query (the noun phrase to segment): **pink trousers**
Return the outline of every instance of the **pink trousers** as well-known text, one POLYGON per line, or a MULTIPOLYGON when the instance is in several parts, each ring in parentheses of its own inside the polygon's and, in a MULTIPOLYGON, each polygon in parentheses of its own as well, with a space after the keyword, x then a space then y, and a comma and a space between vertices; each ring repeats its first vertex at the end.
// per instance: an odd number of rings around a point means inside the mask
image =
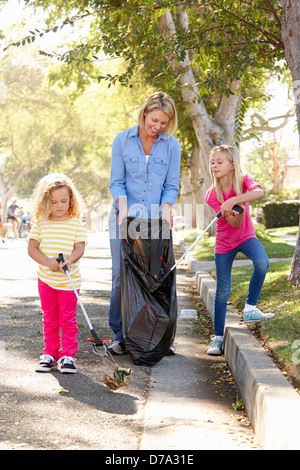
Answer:
POLYGON ((70 356, 74 358, 78 348, 77 337, 78 331, 76 315, 77 309, 77 299, 74 291, 63 290, 59 290, 51 287, 39 280, 38 281, 38 287, 41 303, 41 307, 43 311, 43 322, 44 344, 43 354, 48 354, 52 356, 57 360, 64 356, 70 356))

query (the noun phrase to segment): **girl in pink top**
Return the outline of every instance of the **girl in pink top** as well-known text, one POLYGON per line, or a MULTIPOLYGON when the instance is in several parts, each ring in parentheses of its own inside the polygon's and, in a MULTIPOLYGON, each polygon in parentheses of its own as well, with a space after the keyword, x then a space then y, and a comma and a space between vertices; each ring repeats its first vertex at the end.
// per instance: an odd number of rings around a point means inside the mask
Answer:
POLYGON ((208 351, 209 355, 219 355, 223 353, 224 331, 227 304, 231 289, 231 271, 234 258, 239 251, 243 253, 253 262, 254 270, 250 283, 244 311, 244 323, 254 323, 274 316, 274 314, 263 314, 256 306, 269 264, 268 258, 262 246, 256 237, 249 210, 249 202, 260 199, 264 196, 261 186, 255 182, 252 176, 248 174, 243 175, 240 166, 239 150, 233 146, 223 145, 212 149, 210 157, 210 167, 213 181, 213 185, 208 191, 204 200, 217 212, 221 211, 221 217, 217 220, 215 251, 215 258, 217 281, 214 309, 214 329, 215 335, 208 351), (242 214, 235 214, 232 207, 237 204, 243 208, 242 214))

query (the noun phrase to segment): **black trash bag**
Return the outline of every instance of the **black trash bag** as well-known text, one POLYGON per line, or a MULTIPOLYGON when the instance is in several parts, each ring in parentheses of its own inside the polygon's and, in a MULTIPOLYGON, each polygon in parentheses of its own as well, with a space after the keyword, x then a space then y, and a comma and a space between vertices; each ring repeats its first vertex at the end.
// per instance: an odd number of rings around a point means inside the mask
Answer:
POLYGON ((127 217, 123 222, 121 228, 121 312, 122 324, 126 350, 130 355, 134 363, 138 365, 153 365, 162 359, 169 352, 175 337, 177 316, 176 275, 174 269, 162 284, 160 280, 175 262, 173 250, 171 231, 168 224, 165 220, 158 219, 152 220, 127 217))

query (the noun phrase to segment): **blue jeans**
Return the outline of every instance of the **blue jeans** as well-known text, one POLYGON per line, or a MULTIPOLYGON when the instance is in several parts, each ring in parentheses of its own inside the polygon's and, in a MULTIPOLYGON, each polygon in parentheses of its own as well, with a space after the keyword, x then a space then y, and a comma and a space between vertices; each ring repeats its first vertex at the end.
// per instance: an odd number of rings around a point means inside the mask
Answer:
POLYGON ((265 278, 269 265, 269 260, 264 249, 260 243, 256 238, 250 238, 235 249, 223 254, 215 254, 215 263, 216 267, 217 283, 214 307, 214 332, 216 336, 223 336, 228 298, 229 300, 231 289, 231 275, 232 265, 235 257, 238 252, 241 252, 247 256, 253 263, 254 271, 250 281, 246 303, 250 305, 256 306, 265 278))
POLYGON ((121 246, 119 232, 119 228, 117 221, 118 212, 113 205, 109 218, 109 227, 110 245, 112 261, 112 284, 111 295, 108 319, 110 328, 114 333, 114 341, 124 342, 120 309, 120 256, 121 246))

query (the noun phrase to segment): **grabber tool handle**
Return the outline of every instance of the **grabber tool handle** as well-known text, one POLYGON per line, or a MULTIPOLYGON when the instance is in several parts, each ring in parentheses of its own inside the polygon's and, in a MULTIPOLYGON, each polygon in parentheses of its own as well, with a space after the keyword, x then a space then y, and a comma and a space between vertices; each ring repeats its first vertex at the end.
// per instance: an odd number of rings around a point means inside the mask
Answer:
MULTIPOLYGON (((63 263, 65 261, 64 258, 63 253, 59 253, 59 255, 57 259, 58 264, 59 263, 63 263)), ((63 271, 66 272, 68 271, 68 267, 66 266, 65 266, 61 269, 65 270, 63 271)))
POLYGON ((238 205, 234 205, 232 209, 235 213, 240 214, 242 213, 244 209, 240 206, 238 205))

